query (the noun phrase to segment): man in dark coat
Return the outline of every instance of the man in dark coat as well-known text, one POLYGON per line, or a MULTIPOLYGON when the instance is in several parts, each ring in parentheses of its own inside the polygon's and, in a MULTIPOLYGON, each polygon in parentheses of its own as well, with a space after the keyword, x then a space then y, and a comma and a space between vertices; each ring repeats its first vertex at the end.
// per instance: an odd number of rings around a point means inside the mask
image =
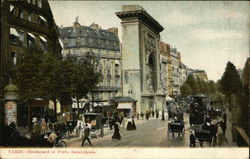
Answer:
POLYGON ((195 137, 193 131, 190 131, 190 137, 189 135, 190 143, 190 147, 195 147, 195 142, 196 144, 195 139, 195 137))
POLYGON ((156 111, 156 116, 157 120, 159 116, 159 111, 157 109, 156 111))
POLYGON ((84 142, 87 140, 89 143, 89 145, 92 145, 89 138, 90 131, 90 127, 89 129, 88 124, 86 124, 86 126, 84 130, 84 136, 83 137, 81 146, 84 146, 84 142))

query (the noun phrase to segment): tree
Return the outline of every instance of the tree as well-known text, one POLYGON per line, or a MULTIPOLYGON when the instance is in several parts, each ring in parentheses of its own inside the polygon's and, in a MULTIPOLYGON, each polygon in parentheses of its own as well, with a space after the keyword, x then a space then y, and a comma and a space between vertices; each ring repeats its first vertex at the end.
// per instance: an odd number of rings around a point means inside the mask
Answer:
POLYGON ((208 94, 211 95, 215 94, 217 89, 216 90, 216 85, 214 81, 213 80, 209 80, 208 85, 208 94))
POLYGON ((209 93, 208 92, 208 86, 207 82, 206 82, 202 79, 198 77, 196 79, 196 84, 197 82, 198 90, 197 88, 198 93, 205 94, 209 93))
POLYGON ((233 93, 234 95, 235 93, 236 97, 240 97, 240 96, 242 89, 242 82, 238 73, 234 65, 230 62, 228 62, 226 67, 225 72, 224 72, 220 82, 222 91, 226 96, 228 100, 233 93))
POLYGON ((55 123, 57 120, 57 109, 56 104, 58 100, 59 100, 63 93, 63 91, 65 87, 62 87, 62 81, 64 80, 62 76, 63 75, 65 70, 62 69, 62 58, 54 55, 50 53, 45 53, 43 56, 42 70, 41 73, 42 74, 44 78, 43 79, 44 84, 43 89, 43 93, 44 91, 46 95, 45 98, 49 100, 52 100, 54 104, 54 111, 55 123))
POLYGON ((186 81, 186 82, 190 87, 192 91, 191 93, 193 94, 193 95, 198 93, 198 88, 197 84, 193 75, 189 75, 186 81))
POLYGON ((97 72, 97 67, 99 63, 98 59, 90 52, 88 52, 82 57, 78 57, 74 55, 71 55, 72 60, 75 62, 75 75, 76 79, 72 86, 73 90, 73 96, 76 98, 77 102, 78 113, 77 115, 79 118, 79 100, 84 97, 87 98, 87 94, 92 90, 95 89, 100 80, 101 75, 99 74, 101 73, 97 72))
POLYGON ((248 58, 245 64, 243 71, 243 95, 242 95, 240 107, 241 107, 241 116, 240 121, 241 119, 241 125, 243 128, 247 133, 248 134, 250 133, 249 130, 248 124, 249 118, 249 113, 248 115, 250 103, 249 102, 250 96, 249 98, 250 84, 250 58, 248 58))
POLYGON ((41 50, 37 49, 28 49, 23 52, 20 52, 18 56, 18 61, 16 71, 16 82, 18 89, 18 94, 20 99, 27 102, 28 108, 28 119, 30 128, 31 130, 31 117, 32 119, 31 112, 31 108, 32 100, 36 98, 39 98, 45 95, 43 91, 44 82, 43 81, 43 75, 40 73, 42 69, 43 53, 41 50))
POLYGON ((27 99, 32 99, 43 96, 44 95, 42 87, 43 87, 43 75, 40 73, 42 69, 42 59, 43 53, 41 50, 35 49, 27 49, 24 53, 19 53, 18 58, 17 69, 16 74, 17 78, 16 82, 18 89, 19 93, 18 93, 20 98, 27 99))
POLYGON ((192 92, 192 91, 189 85, 185 83, 181 86, 180 91, 181 89, 181 93, 183 96, 187 96, 191 94, 192 92))

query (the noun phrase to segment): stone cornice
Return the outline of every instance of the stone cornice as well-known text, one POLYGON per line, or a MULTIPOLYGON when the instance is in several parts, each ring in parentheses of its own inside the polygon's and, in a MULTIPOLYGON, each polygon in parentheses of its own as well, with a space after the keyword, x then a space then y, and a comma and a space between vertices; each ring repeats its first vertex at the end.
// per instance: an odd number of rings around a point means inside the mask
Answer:
POLYGON ((151 16, 144 10, 135 10, 131 11, 127 11, 119 12, 114 13, 123 21, 126 22, 126 21, 128 22, 135 18, 137 18, 147 25, 149 27, 155 32, 158 34, 162 31, 164 30, 163 26, 162 26, 151 16))

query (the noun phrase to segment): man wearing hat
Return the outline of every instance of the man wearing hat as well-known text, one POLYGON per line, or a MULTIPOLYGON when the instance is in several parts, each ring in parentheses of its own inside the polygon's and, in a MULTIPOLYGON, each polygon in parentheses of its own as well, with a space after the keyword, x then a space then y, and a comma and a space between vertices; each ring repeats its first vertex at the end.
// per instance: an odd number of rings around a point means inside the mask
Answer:
POLYGON ((38 122, 37 118, 34 117, 32 120, 33 126, 32 124, 31 138, 34 139, 38 137, 41 133, 41 129, 39 125, 38 126, 38 122))
POLYGON ((86 122, 86 126, 84 130, 84 136, 83 137, 81 146, 84 146, 85 141, 87 140, 89 143, 89 145, 92 145, 89 138, 90 133, 90 129, 88 124, 86 122))
POLYGON ((196 144, 194 132, 191 130, 190 133, 190 137, 189 135, 190 141, 190 147, 195 147, 195 142, 196 144))

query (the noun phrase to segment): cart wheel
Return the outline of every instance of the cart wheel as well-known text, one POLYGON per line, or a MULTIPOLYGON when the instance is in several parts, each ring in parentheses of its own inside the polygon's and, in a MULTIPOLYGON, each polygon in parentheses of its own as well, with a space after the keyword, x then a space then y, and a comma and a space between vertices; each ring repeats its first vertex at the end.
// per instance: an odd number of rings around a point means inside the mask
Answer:
POLYGON ((61 141, 61 143, 60 141, 56 147, 65 147, 66 149, 67 146, 65 141, 61 141))

